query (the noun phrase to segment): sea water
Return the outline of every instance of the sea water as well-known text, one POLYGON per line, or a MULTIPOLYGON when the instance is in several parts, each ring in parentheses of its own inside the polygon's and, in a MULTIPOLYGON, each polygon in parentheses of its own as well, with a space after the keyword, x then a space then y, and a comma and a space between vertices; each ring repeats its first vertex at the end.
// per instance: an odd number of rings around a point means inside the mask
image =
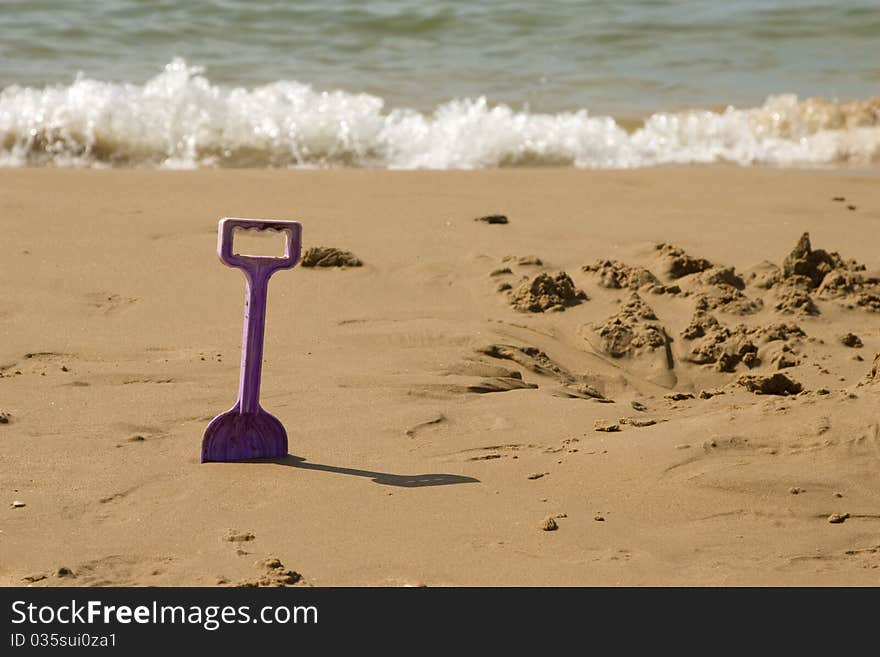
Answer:
POLYGON ((677 163, 726 163, 783 166, 870 166, 880 164, 880 3, 874 1, 569 0, 420 1, 406 0, 313 2, 104 0, 100 2, 0 1, 0 165, 189 167, 302 167, 467 168, 550 165, 589 168, 625 168, 677 163))

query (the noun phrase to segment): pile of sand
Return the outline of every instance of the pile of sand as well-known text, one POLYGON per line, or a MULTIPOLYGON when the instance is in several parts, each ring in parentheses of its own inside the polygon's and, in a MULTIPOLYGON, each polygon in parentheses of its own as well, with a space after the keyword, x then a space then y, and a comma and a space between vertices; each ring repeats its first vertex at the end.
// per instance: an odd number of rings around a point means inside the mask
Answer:
POLYGON ((664 285, 649 269, 639 266, 631 266, 618 260, 599 259, 592 264, 583 266, 582 271, 596 276, 598 285, 607 289, 628 289, 649 292, 655 294, 681 294, 681 288, 677 285, 664 285))
POLYGON ((771 375, 742 375, 737 382, 751 392, 758 394, 775 395, 793 395, 802 392, 803 386, 782 373, 777 372, 771 375))
POLYGON ((674 279, 678 279, 688 275, 701 272, 713 266, 711 262, 703 258, 693 257, 687 254, 680 248, 668 243, 659 243, 654 246, 658 253, 663 273, 670 278, 674 279))
POLYGON ((615 358, 634 355, 647 350, 651 351, 664 346, 668 343, 668 336, 653 310, 636 292, 632 292, 629 297, 621 306, 619 311, 600 324, 593 327, 601 339, 602 348, 610 355, 615 358))
POLYGON ((880 278, 865 273, 866 267, 854 260, 844 260, 838 253, 812 248, 809 235, 805 232, 783 262, 781 268, 769 263, 763 263, 753 274, 755 286, 775 291, 776 301, 774 307, 779 313, 788 314, 819 315, 820 311, 812 296, 824 300, 835 300, 849 308, 860 308, 880 313, 880 278))
POLYGON ((583 291, 577 288, 568 274, 562 271, 552 273, 541 273, 530 279, 525 280, 510 292, 510 303, 518 311, 535 313, 549 311, 562 311, 569 307, 577 305, 586 300, 587 296, 583 291))
POLYGON ((334 247, 312 247, 305 251, 300 264, 304 267, 359 267, 363 265, 362 261, 351 252, 342 250, 334 247))
POLYGON ((721 324, 716 317, 703 311, 697 311, 688 327, 681 332, 681 338, 690 344, 686 359, 691 362, 699 365, 714 364, 717 370, 723 372, 734 372, 740 363, 751 369, 765 362, 773 363, 778 370, 796 365, 797 347, 805 334, 801 328, 794 324, 777 323, 762 327, 751 327, 741 324, 731 327, 721 324), (756 342, 763 345, 760 353, 756 342), (774 343, 773 347, 767 347, 770 343, 774 343))
POLYGON ((655 275, 646 268, 629 266, 620 261, 600 259, 590 265, 583 266, 582 271, 596 274, 600 286, 610 289, 619 289, 626 288, 634 290, 638 290, 648 287, 660 286, 660 282, 655 275))
POLYGON ((749 315, 759 312, 763 307, 763 302, 759 299, 754 299, 746 296, 742 291, 745 287, 745 283, 732 267, 718 267, 714 266, 694 275, 690 282, 695 300, 695 309, 699 311, 722 310, 726 313, 740 315, 749 315))

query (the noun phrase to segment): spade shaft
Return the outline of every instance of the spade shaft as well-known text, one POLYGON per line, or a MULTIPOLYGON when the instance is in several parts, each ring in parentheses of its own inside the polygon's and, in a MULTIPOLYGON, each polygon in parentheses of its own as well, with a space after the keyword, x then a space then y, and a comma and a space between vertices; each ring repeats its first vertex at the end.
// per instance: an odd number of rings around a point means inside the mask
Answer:
POLYGON ((263 357, 266 305, 269 277, 258 270, 252 273, 246 270, 246 286, 239 397, 240 409, 242 413, 255 413, 259 407, 259 398, 263 357))

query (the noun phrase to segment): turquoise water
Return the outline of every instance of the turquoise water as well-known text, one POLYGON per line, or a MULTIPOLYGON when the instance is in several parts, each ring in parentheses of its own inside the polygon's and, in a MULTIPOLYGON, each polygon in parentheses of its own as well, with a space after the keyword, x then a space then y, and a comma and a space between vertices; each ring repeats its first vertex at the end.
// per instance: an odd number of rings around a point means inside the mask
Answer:
POLYGON ((30 0, 0 2, 0 163, 33 164, 184 166, 372 166, 450 168, 544 163, 593 167, 626 167, 678 162, 727 161, 779 165, 875 163, 878 151, 880 68, 880 4, 876 1, 607 1, 441 1, 321 2, 103 0, 99 2, 30 0), (646 120, 641 136, 630 128, 630 119, 646 120), (814 95, 828 102, 803 103, 814 95))

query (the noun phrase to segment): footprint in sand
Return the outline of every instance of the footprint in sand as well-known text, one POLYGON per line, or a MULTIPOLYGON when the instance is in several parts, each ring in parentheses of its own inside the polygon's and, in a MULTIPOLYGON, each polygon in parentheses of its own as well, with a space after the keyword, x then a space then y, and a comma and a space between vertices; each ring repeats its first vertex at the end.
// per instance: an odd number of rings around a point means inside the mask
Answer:
POLYGON ((420 422, 405 430, 404 434, 409 437, 415 437, 420 430, 438 426, 446 422, 447 420, 445 416, 441 413, 437 413, 437 414, 424 421, 420 422))
POLYGON ((33 374, 38 374, 44 376, 48 373, 71 372, 71 362, 78 359, 71 354, 51 351, 37 351, 25 353, 19 360, 0 365, 0 376, 13 376, 33 374))
POLYGON ((108 315, 116 314, 140 300, 138 298, 130 297, 125 297, 118 294, 107 292, 95 292, 85 295, 86 301, 89 306, 99 314, 108 315))
POLYGON ((76 574, 77 584, 88 586, 136 586, 150 584, 150 578, 163 573, 163 567, 172 562, 172 557, 138 557, 118 555, 108 555, 108 556, 81 564, 72 570, 76 574))

